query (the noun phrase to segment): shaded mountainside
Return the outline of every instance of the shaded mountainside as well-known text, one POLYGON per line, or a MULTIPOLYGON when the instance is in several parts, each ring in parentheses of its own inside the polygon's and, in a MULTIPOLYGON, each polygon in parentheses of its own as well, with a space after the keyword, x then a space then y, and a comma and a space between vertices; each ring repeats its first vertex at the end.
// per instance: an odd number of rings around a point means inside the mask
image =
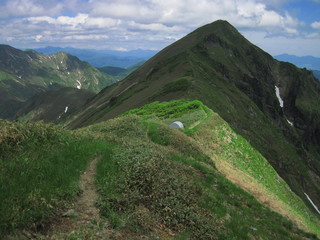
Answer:
POLYGON ((234 132, 222 118, 198 101, 180 100, 162 103, 155 102, 142 108, 133 110, 120 117, 73 131, 65 130, 58 126, 47 125, 40 123, 28 123, 0 121, 0 177, 0 212, 0 237, 7 239, 21 239, 22 235, 35 239, 165 239, 279 239, 287 240, 316 239, 319 235, 319 218, 307 208, 301 199, 295 195, 265 159, 243 138, 234 132), (84 171, 89 162, 98 156, 95 181, 99 196, 97 204, 101 217, 97 220, 81 219, 77 208, 69 215, 64 213, 67 206, 71 206, 82 196, 78 185, 80 173, 84 171), (178 119, 185 123, 185 130, 181 130, 169 128, 168 124, 178 119), (49 228, 61 219, 69 226, 62 228, 49 228), (232 183, 232 175, 237 178, 236 184, 232 183), (11 172, 21 172, 13 176, 11 172), (11 238, 5 235, 11 232, 11 238))
POLYGON ((157 100, 162 101, 184 98, 200 100, 227 121, 236 132, 247 139, 271 164, 290 186, 292 190, 308 203, 305 192, 313 199, 316 205, 320 208, 320 110, 317 106, 320 101, 320 84, 310 71, 298 68, 291 64, 277 61, 268 54, 252 44, 241 35, 235 28, 225 21, 218 21, 202 27, 164 49, 125 79, 103 90, 76 115, 69 123, 69 128, 76 128, 109 119, 129 110, 157 100))
MULTIPOLYGON (((102 88, 112 84, 112 78, 103 74, 89 64, 81 61, 77 58, 66 53, 62 52, 52 55, 46 55, 31 51, 22 51, 6 45, 0 45, 0 71, 10 76, 15 82, 23 87, 28 87, 28 85, 34 86, 40 89, 46 89, 55 85, 85 89, 95 92, 99 92, 102 88)), ((2 85, 8 84, 10 87, 10 85, 3 76, 1 80, 2 85)), ((29 94, 21 95, 17 96, 25 99, 31 95, 29 94)))
POLYGON ((320 81, 320 71, 314 70, 312 70, 313 73, 316 78, 320 81))
POLYGON ((67 117, 73 114, 91 98, 95 95, 93 92, 86 90, 71 88, 63 88, 47 92, 39 93, 30 98, 25 102, 21 104, 17 112, 14 114, 13 119, 18 119, 22 120, 35 121, 43 120, 45 122, 54 122, 56 123, 64 121, 67 117))
POLYGON ((35 94, 64 87, 70 87, 89 90, 93 92, 98 92, 103 88, 111 84, 115 81, 112 77, 102 73, 87 63, 79 60, 78 58, 62 52, 52 55, 46 55, 40 54, 34 51, 22 51, 6 45, 0 45, 0 90, 1 92, 0 117, 5 118, 11 118, 16 109, 19 107, 20 103, 30 98, 35 94))

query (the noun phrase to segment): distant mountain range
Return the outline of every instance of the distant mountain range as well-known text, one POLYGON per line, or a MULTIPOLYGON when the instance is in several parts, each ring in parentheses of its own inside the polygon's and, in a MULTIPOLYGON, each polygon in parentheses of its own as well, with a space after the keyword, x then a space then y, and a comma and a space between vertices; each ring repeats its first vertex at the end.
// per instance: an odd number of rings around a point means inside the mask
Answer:
POLYGON ((33 50, 45 54, 55 54, 62 51, 78 57, 80 60, 85 61, 96 67, 102 67, 109 66, 116 67, 127 68, 139 62, 148 60, 151 57, 155 55, 158 51, 148 50, 143 50, 139 49, 130 51, 124 51, 104 50, 84 49, 80 49, 68 47, 64 48, 56 47, 47 47, 43 48, 37 48, 33 50))
POLYGON ((316 70, 320 71, 320 58, 318 58, 311 56, 303 56, 301 57, 293 55, 285 54, 280 55, 274 56, 277 60, 282 61, 293 63, 295 65, 301 68, 306 68, 310 70, 316 70))
POLYGON ((63 52, 49 55, 41 54, 31 50, 25 51, 19 50, 7 45, 0 45, 0 118, 12 118, 25 101, 37 94, 66 87, 70 87, 79 91, 79 96, 81 96, 80 92, 85 89, 95 93, 99 92, 103 88, 118 80, 112 76, 104 74, 89 64, 78 59, 78 58, 63 52))

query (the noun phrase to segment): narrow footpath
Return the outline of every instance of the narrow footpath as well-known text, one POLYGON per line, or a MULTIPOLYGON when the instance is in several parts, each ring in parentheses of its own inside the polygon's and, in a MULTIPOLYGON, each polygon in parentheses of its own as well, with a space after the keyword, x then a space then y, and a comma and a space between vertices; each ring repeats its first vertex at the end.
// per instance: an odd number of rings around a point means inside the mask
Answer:
POLYGON ((96 203, 99 197, 94 183, 98 158, 94 158, 89 164, 85 172, 80 176, 79 183, 81 193, 76 201, 57 219, 55 221, 49 228, 46 235, 39 236, 38 239, 49 240, 58 240, 75 238, 78 239, 107 239, 110 233, 107 222, 104 220, 100 219, 99 210, 96 206, 96 203))

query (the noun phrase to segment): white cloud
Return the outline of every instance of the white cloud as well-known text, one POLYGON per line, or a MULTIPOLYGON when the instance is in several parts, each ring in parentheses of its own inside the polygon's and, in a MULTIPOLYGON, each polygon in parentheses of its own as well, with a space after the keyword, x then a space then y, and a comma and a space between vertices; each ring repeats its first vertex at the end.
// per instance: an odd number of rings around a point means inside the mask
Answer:
POLYGON ((119 47, 114 50, 118 51, 127 52, 128 50, 128 49, 121 47, 119 47))
POLYGON ((93 27, 102 28, 111 27, 121 23, 121 22, 122 21, 109 18, 101 18, 91 17, 90 18, 88 14, 80 13, 74 17, 64 16, 60 16, 56 18, 48 17, 49 16, 31 17, 27 18, 27 20, 34 24, 45 23, 56 25, 61 25, 70 26, 74 28, 81 27, 85 28, 88 27, 88 28, 93 27))
POLYGON ((90 34, 88 35, 72 35, 63 37, 64 40, 98 40, 107 39, 110 37, 106 35, 98 35, 90 34))
POLYGON ((241 31, 248 31, 263 32, 263 39, 276 39, 281 36, 288 38, 306 38, 319 39, 319 33, 315 33, 320 27, 320 22, 315 22, 308 26, 281 8, 287 3, 296 0, 170 0, 54 0, 6 0, 0 9, 0 42, 9 39, 16 43, 28 45, 37 44, 77 46, 92 46, 96 48, 122 48, 130 50, 136 48, 155 48, 160 49, 182 37, 198 27, 219 19, 225 19, 241 31))
POLYGON ((35 35, 35 40, 36 42, 40 42, 43 37, 43 35, 37 35, 36 37, 35 35))
POLYGON ((258 46, 272 55, 278 55, 286 53, 295 55, 300 56, 304 56, 308 55, 320 57, 320 52, 318 47, 319 43, 319 38, 306 38, 302 36, 298 37, 290 38, 283 36, 278 36, 268 37, 265 32, 259 31, 261 32, 255 31, 242 31, 241 33, 250 41, 254 44, 258 46))
POLYGON ((316 22, 318 21, 314 22, 311 24, 311 25, 312 28, 316 29, 320 29, 320 21, 316 22))
POLYGON ((57 3, 57 1, 49 0, 45 1, 39 0, 7 0, 1 7, 0 13, 0 17, 19 16, 34 16, 45 15, 43 14, 49 15, 58 14, 63 8, 63 4, 61 3, 57 3))

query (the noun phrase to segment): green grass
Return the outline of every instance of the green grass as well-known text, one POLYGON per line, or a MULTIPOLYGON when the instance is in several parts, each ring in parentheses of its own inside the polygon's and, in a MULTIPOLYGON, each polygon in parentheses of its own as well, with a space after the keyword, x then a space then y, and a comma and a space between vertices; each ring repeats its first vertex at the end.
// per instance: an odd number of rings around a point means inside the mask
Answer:
POLYGON ((131 110, 121 115, 135 114, 140 116, 144 119, 156 118, 161 119, 176 118, 180 117, 185 114, 188 113, 194 112, 205 108, 202 102, 196 100, 192 101, 189 101, 185 99, 180 99, 182 100, 174 100, 167 102, 159 102, 157 101, 143 106, 143 107, 131 110))
MULTIPOLYGON (((97 167, 96 184, 100 196, 97 205, 103 218, 107 219, 112 232, 124 236, 128 239, 141 235, 147 238, 200 239, 317 239, 314 234, 304 232, 286 218, 270 210, 267 206, 260 203, 251 195, 229 181, 219 172, 211 158, 212 154, 234 165, 245 174, 249 174, 285 202, 289 200, 303 208, 300 212, 306 211, 311 216, 310 212, 293 193, 288 194, 288 188, 264 158, 242 138, 234 133, 231 129, 219 116, 208 109, 199 101, 177 101, 151 104, 114 119, 71 132, 57 126, 45 125, 41 123, 26 124, 1 121, 0 147, 1 159, 0 178, 1 184, 0 209, 2 214, 0 220, 2 234, 20 228, 41 227, 56 211, 75 198, 79 190, 77 180, 91 158, 100 155, 97 167), (189 119, 190 124, 185 131, 189 136, 182 131, 169 128, 165 121, 180 118, 189 119), (214 146, 211 152, 206 150, 206 146, 214 146), (189 133, 188 128, 197 129, 189 133)), ((316 223, 309 220, 310 228, 316 234, 316 223)), ((81 236, 81 231, 69 236, 81 236)))
POLYGON ((86 131, 96 132, 99 136, 107 141, 112 141, 116 146, 109 158, 101 158, 97 170, 97 185, 101 197, 99 203, 101 214, 108 219, 115 231, 154 237, 156 226, 163 225, 166 231, 172 231, 177 239, 251 239, 251 236, 258 236, 263 239, 299 239, 303 237, 316 239, 315 235, 304 233, 283 217, 269 210, 250 195, 224 178, 217 170, 210 158, 204 154, 198 144, 181 132, 170 128, 160 123, 146 121, 134 115, 126 115, 126 116, 88 127, 86 131), (162 140, 165 132, 166 139, 162 140))
POLYGON ((40 123, 24 124, 1 121, 0 136, 0 205, 0 236, 18 228, 27 227, 40 228, 47 220, 50 215, 54 214, 57 209, 62 207, 68 202, 75 198, 79 191, 78 184, 78 180, 81 173, 86 167, 88 162, 99 153, 108 151, 109 147, 106 143, 101 141, 75 136, 60 127, 47 125, 40 123))
POLYGON ((163 87, 163 93, 167 93, 180 91, 184 91, 188 89, 191 85, 191 81, 185 78, 182 78, 173 82, 171 82, 167 84, 163 87))

